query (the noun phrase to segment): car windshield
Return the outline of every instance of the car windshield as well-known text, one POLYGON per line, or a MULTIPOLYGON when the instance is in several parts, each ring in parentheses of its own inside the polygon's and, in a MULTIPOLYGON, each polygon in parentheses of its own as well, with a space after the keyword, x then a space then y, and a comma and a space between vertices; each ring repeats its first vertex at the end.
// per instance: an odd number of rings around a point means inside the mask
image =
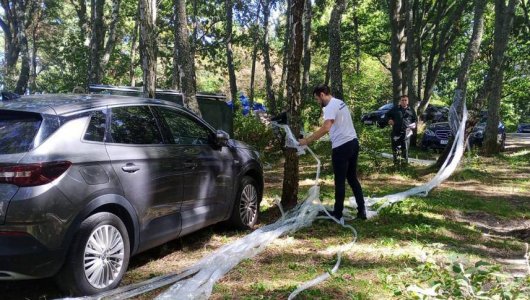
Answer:
POLYGON ((41 114, 20 112, 0 111, 0 154, 10 154, 26 152, 32 149, 34 139, 40 127, 42 120, 41 114))
POLYGON ((390 103, 386 104, 380 107, 379 110, 388 110, 392 109, 393 105, 393 103, 390 103))

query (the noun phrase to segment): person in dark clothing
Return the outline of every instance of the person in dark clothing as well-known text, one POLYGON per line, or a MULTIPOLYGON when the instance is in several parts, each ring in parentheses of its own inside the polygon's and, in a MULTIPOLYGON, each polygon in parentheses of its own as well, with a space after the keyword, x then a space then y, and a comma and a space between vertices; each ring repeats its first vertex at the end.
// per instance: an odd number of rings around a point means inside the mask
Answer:
POLYGON ((405 163, 408 163, 408 153, 410 142, 410 136, 412 135, 412 131, 416 126, 417 118, 413 109, 409 107, 409 103, 408 96, 405 95, 400 97, 400 102, 398 106, 394 106, 386 115, 388 122, 388 124, 392 126, 391 139, 394 163, 398 164, 398 148, 401 147, 401 151, 402 157, 405 163))
POLYGON ((348 106, 342 100, 334 98, 330 93, 330 88, 326 85, 320 85, 314 88, 313 94, 318 103, 323 107, 324 117, 324 122, 321 128, 305 139, 299 139, 299 145, 306 145, 321 138, 324 135, 329 132, 332 145, 332 164, 334 173, 335 185, 335 198, 334 211, 329 213, 334 217, 342 224, 344 223, 343 215, 345 192, 345 182, 347 181, 352 189, 358 208, 357 219, 367 219, 364 197, 361 186, 357 178, 357 164, 359 152, 359 143, 348 106))

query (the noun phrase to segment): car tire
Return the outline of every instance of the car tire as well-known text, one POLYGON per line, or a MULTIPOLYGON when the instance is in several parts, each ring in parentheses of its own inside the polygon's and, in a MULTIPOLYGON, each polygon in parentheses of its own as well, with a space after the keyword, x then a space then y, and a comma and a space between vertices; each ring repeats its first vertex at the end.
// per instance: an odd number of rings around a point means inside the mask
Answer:
POLYGON ((233 226, 240 229, 249 229, 256 225, 258 221, 259 215, 260 196, 257 183, 254 179, 248 176, 244 176, 240 182, 229 223, 233 226))
POLYGON ((55 278, 58 285, 64 292, 74 296, 90 295, 113 289, 119 284, 124 274, 127 269, 130 255, 130 243, 126 227, 119 217, 111 213, 103 212, 92 215, 83 221, 74 239, 63 267, 55 278))

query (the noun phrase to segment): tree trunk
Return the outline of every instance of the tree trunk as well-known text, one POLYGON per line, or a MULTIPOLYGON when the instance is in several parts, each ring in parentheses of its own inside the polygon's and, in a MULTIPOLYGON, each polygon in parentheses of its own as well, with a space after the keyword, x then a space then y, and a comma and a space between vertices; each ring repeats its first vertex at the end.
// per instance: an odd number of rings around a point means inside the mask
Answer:
POLYGON ((335 5, 332 11, 329 24, 329 45, 330 49, 329 64, 330 71, 331 91, 334 96, 339 99, 344 99, 342 80, 341 57, 341 50, 342 46, 341 41, 341 21, 342 15, 345 10, 346 6, 345 0, 336 0, 335 5))
POLYGON ((309 82, 311 59, 311 27, 312 9, 312 5, 311 0, 306 0, 304 7, 304 22, 303 29, 304 33, 303 48, 303 66, 302 89, 301 93, 302 103, 308 100, 311 96, 310 91, 309 82))
POLYGON ((403 4, 401 0, 390 0, 390 6, 389 4, 390 13, 389 13, 391 29, 391 68, 393 88, 393 102, 396 106, 399 101, 401 95, 405 94, 404 88, 407 84, 403 79, 403 70, 402 65, 405 60, 405 47, 406 43, 405 34, 405 23, 403 20, 403 4))
POLYGON ((521 6, 523 10, 523 13, 526 27, 526 31, 529 36, 530 34, 530 19, 529 14, 530 16, 529 10, 530 10, 528 6, 529 6, 529 1, 527 0, 522 0, 521 2, 521 6))
POLYGON ((133 88, 136 84, 135 72, 136 62, 135 58, 136 60, 137 43, 139 31, 139 21, 140 15, 139 8, 140 10, 139 2, 138 2, 136 14, 135 18, 135 22, 133 35, 131 43, 131 55, 130 60, 131 60, 129 72, 130 84, 133 88))
POLYGON ((25 6, 17 1, 13 2, 7 1, 1 1, 0 3, 4 12, 5 19, 0 19, 0 26, 4 33, 4 56, 5 58, 4 71, 5 88, 10 89, 14 83, 15 69, 21 50, 21 44, 19 31, 20 29, 20 22, 19 17, 24 17, 25 6))
POLYGON ((30 60, 27 37, 22 29, 20 32, 21 38, 20 36, 21 56, 21 68, 18 80, 15 89, 15 93, 22 95, 26 92, 29 80, 30 74, 30 60))
POLYGON ((100 66, 101 68, 101 58, 103 49, 104 35, 104 24, 103 17, 105 0, 91 0, 91 25, 92 23, 90 43, 89 47, 90 51, 88 65, 88 85, 92 84, 100 84, 102 80, 100 66))
POLYGON ((468 5, 468 0, 461 0, 460 2, 454 5, 449 18, 439 35, 436 33, 436 38, 432 48, 426 77, 424 95, 422 100, 418 109, 418 115, 422 114, 428 105, 433 92, 440 72, 445 62, 446 55, 460 33, 460 28, 458 25, 468 5))
POLYGON ((226 40, 225 38, 226 46, 227 65, 229 76, 230 88, 231 98, 234 110, 236 112, 239 108, 238 91, 233 58, 232 43, 233 31, 232 27, 233 17, 233 4, 232 0, 225 0, 226 20, 226 40))
MULTIPOLYGON (((291 127, 295 136, 298 136, 300 131, 300 108, 301 104, 300 93, 300 65, 302 57, 303 47, 303 22, 302 17, 304 5, 304 0, 292 0, 292 6, 290 19, 292 20, 291 25, 292 27, 291 32, 289 52, 289 62, 287 82, 287 98, 289 101, 289 112, 291 116, 291 127)), ((298 194, 299 169, 298 171, 299 159, 295 149, 287 148, 285 152, 284 176, 281 203, 287 209, 294 207, 297 204, 298 194)))
POLYGON ((290 41, 292 27, 291 29, 291 20, 292 0, 286 0, 287 7, 286 12, 286 28, 284 36, 283 47, 283 52, 282 50, 283 55, 282 72, 280 82, 278 95, 280 100, 278 101, 282 104, 284 99, 285 85, 288 70, 289 58, 290 41))
POLYGON ((157 11, 157 0, 140 0, 140 46, 142 59, 143 79, 143 91, 145 97, 154 98, 156 91, 156 83, 157 45, 157 29, 156 25, 157 11))
POLYGON ((353 19, 354 29, 354 34, 355 52, 356 68, 355 66, 356 74, 359 75, 360 74, 361 56, 361 46, 360 42, 359 25, 359 19, 357 15, 358 14, 356 14, 353 19))
MULTIPOLYGON (((415 15, 417 14, 418 8, 418 0, 404 0, 405 12, 406 43, 405 49, 406 55, 406 80, 407 88, 404 92, 409 98, 409 105, 415 112, 417 107, 417 101, 415 81, 417 80, 416 73, 417 69, 416 68, 415 52, 416 44, 415 46, 416 36, 415 15)), ((417 127, 413 129, 413 134, 410 140, 410 145, 415 148, 417 144, 417 127)))
POLYGON ((90 41, 89 35, 91 30, 90 25, 90 23, 87 17, 87 13, 86 0, 70 0, 71 3, 74 7, 76 11, 78 18, 78 25, 80 29, 81 35, 81 39, 85 45, 90 41))
MULTIPOLYGON (((469 77, 469 71, 471 66, 478 56, 484 30, 484 15, 487 2, 480 0, 475 0, 474 2, 475 8, 474 13, 473 30, 472 35, 470 40, 459 71, 457 79, 457 85, 453 101, 456 103, 458 101, 457 96, 462 98, 461 104, 466 100, 467 85, 469 77)), ((436 167, 441 167, 448 156, 453 142, 451 138, 451 142, 447 145, 437 161, 436 167)), ((470 118, 468 122, 471 128, 476 122, 470 118)), ((467 133, 466 136, 464 140, 467 140, 467 133)), ((460 111, 459 107, 456 111, 460 111)))
POLYGON ((31 67, 29 83, 31 93, 35 93, 37 86, 36 82, 37 74, 37 51, 38 53, 37 44, 37 37, 38 25, 35 25, 35 26, 32 31, 31 40, 32 47, 31 50, 31 67))
POLYGON ((120 12, 121 0, 113 0, 112 5, 111 19, 108 30, 109 34, 105 43, 103 54, 100 64, 99 71, 101 72, 100 77, 103 78, 106 67, 110 59, 110 57, 114 49, 117 39, 117 28, 120 16, 120 12))
POLYGON ((175 56, 177 59, 177 63, 174 67, 178 69, 179 75, 179 83, 182 90, 183 100, 184 106, 188 108, 200 117, 201 115, 196 96, 196 81, 195 68, 191 54, 186 9, 186 0, 174 0, 175 18, 175 56))
POLYGON ((272 115, 277 115, 277 109, 275 96, 273 88, 272 69, 270 58, 269 33, 270 2, 270 0, 263 0, 264 2, 263 6, 264 10, 264 23, 263 28, 264 32, 263 41, 263 54, 264 64, 266 79, 266 87, 269 110, 272 115))
POLYGON ((513 24, 515 10, 518 0, 510 0, 507 7, 504 0, 495 0, 495 23, 494 36, 493 57, 488 76, 491 77, 491 92, 488 97, 488 114, 487 125, 485 130, 484 145, 484 153, 487 155, 497 154, 500 150, 497 143, 498 127, 500 116, 499 111, 503 85, 504 58, 513 24))
POLYGON ((258 2, 258 5, 256 17, 256 21, 253 29, 257 31, 255 33, 253 38, 254 46, 252 56, 251 79, 250 88, 249 103, 251 114, 253 111, 254 97, 254 93, 255 73, 257 56, 258 48, 258 42, 259 34, 258 36, 259 28, 259 20, 261 12, 261 2, 258 2))

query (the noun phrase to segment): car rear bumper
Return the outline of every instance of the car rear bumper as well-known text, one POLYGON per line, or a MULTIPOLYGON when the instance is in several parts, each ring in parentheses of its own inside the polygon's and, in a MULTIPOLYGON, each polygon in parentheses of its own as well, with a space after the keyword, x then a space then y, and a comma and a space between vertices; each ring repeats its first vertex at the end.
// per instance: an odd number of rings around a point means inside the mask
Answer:
POLYGON ((29 279, 50 277, 56 274, 63 264, 65 255, 64 251, 60 250, 49 250, 32 236, 24 233, 16 233, 5 231, 0 231, 0 280, 10 280, 29 279))

